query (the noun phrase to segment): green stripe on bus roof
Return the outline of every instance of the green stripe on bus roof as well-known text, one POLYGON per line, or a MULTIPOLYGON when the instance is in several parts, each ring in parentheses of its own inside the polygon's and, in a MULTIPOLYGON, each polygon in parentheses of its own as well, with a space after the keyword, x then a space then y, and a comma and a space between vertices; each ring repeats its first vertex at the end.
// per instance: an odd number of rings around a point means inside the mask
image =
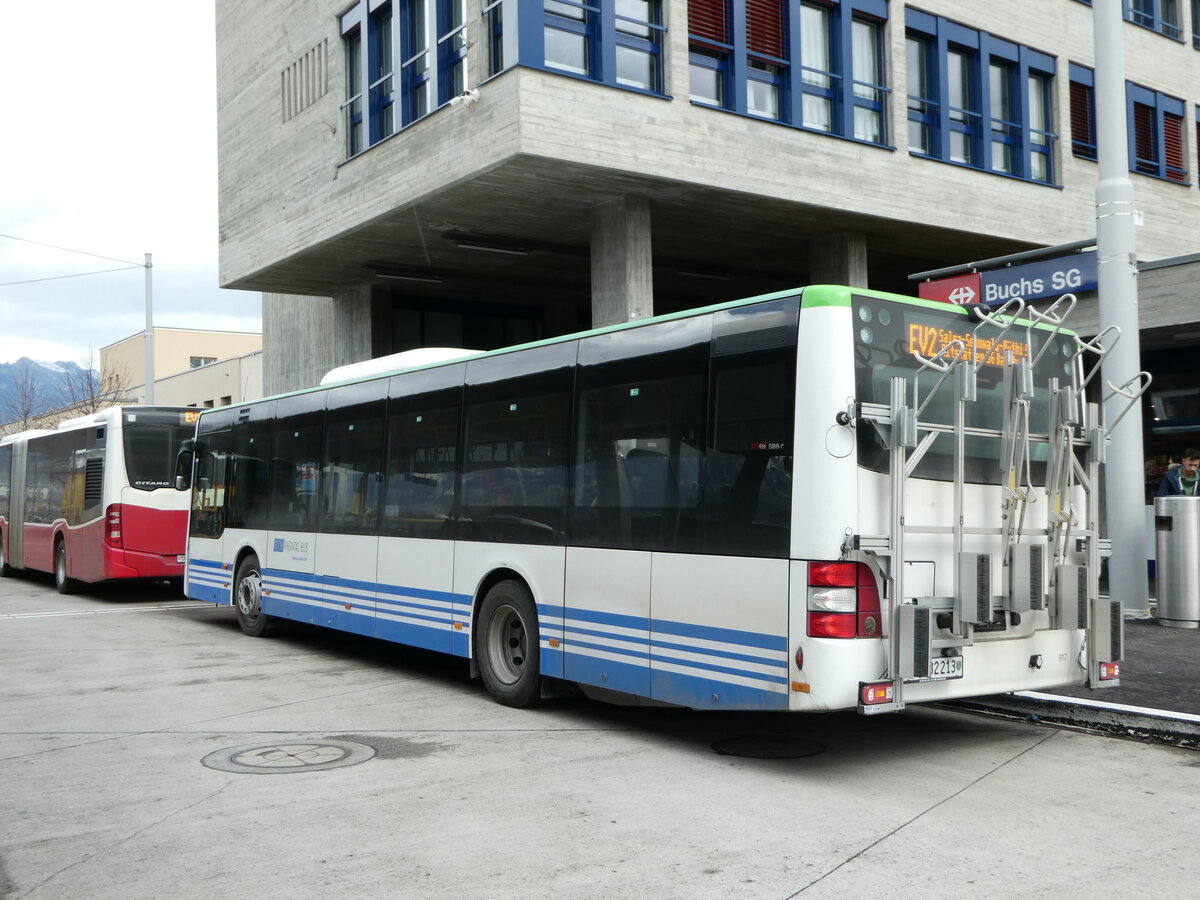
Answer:
MULTIPOLYGON (((821 284, 783 290, 742 299, 624 322, 484 352, 428 363, 301 389, 228 406, 200 411, 202 415, 222 409, 241 408, 276 400, 308 394, 348 384, 354 384, 389 378, 399 374, 435 368, 471 360, 497 356, 515 351, 551 345, 640 327, 644 325, 679 320, 776 300, 799 296, 802 308, 831 307, 850 307, 854 297, 864 297, 955 313, 976 320, 965 307, 909 296, 862 288, 821 284)), ((1050 325, 1039 323, 1034 327, 1047 331, 1054 330, 1050 325)), ((1018 319, 1016 325, 1029 326, 1029 319, 1018 319)), ((1063 328, 1059 332, 1074 337, 1073 331, 1063 328)))

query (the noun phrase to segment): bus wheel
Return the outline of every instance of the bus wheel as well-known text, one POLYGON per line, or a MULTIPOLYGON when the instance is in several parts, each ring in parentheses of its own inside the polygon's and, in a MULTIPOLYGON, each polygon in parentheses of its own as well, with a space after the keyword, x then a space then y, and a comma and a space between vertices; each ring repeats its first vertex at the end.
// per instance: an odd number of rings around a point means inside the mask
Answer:
POLYGON ((261 636, 270 626, 270 617, 262 612, 261 606, 262 592, 262 580, 259 562, 256 556, 250 555, 243 560, 238 569, 234 587, 234 604, 239 624, 245 634, 256 637, 261 636))
POLYGON ((59 594, 69 594, 74 593, 78 586, 78 581, 67 576, 67 554, 65 546, 65 539, 57 544, 55 556, 54 571, 55 584, 59 594))
POLYGON ((9 577, 14 574, 14 570, 8 564, 4 554, 4 536, 0 532, 0 577, 9 577))
POLYGON ((536 607, 528 589, 521 583, 509 580, 493 586, 482 600, 476 642, 477 665, 486 687, 494 699, 507 706, 524 707, 532 705, 540 699, 540 671, 539 666, 540 644, 536 607))

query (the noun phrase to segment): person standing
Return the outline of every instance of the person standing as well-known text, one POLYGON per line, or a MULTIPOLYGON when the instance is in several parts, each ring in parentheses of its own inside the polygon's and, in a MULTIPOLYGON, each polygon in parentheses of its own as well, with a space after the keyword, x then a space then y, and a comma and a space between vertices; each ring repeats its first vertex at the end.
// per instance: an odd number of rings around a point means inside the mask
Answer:
POLYGON ((1177 467, 1170 469, 1163 478, 1158 491, 1158 496, 1182 495, 1189 496, 1198 496, 1198 470, 1200 470, 1200 449, 1189 448, 1184 451, 1181 457, 1181 464, 1177 467))

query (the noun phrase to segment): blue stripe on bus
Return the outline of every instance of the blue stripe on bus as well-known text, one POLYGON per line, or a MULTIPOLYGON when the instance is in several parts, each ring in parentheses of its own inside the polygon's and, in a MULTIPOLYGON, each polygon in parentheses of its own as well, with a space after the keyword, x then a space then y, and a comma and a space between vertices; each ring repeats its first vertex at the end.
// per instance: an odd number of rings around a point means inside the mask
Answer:
POLYGON ((189 598, 201 601, 225 605, 229 605, 231 601, 229 589, 213 585, 202 584, 189 580, 187 594, 189 598))
POLYGON ((743 669, 690 660, 683 660, 676 658, 650 654, 651 663, 669 663, 682 668, 690 668, 710 672, 731 675, 743 678, 777 684, 787 684, 787 675, 774 675, 743 669))
POLYGON ((652 632, 688 637, 717 642, 743 645, 763 649, 787 652, 786 636, 745 631, 656 619, 650 619, 650 628, 652 632))
POLYGON ((773 691, 739 685, 713 679, 708 679, 655 669, 651 674, 650 696, 654 699, 698 709, 731 709, 787 710, 788 705, 788 694, 784 691, 773 691))
MULTIPOLYGON (((661 641, 652 636, 650 640, 651 646, 656 649, 680 651, 718 657, 732 661, 746 662, 787 669, 788 663, 786 656, 777 658, 750 655, 742 653, 692 645, 671 643, 661 641)), ((687 660, 675 659, 681 663, 686 664, 687 660)), ((664 656, 663 659, 671 659, 664 656)))
POLYGON ((300 581, 314 583, 328 583, 327 579, 336 579, 337 584, 349 590, 356 590, 407 595, 428 600, 470 604, 472 600, 471 595, 398 585, 346 578, 338 576, 319 575, 280 569, 264 569, 264 576, 291 578, 300 581))
POLYGON ((601 658, 572 653, 568 650, 564 664, 565 677, 571 680, 641 696, 649 696, 650 672, 644 665, 637 665, 601 658))
POLYGON ((190 566, 196 566, 208 568, 223 569, 225 564, 221 562, 189 557, 188 562, 190 566))
POLYGON ((451 643, 452 632, 446 627, 436 628, 405 622, 376 618, 375 636, 382 639, 420 648, 448 653, 452 650, 451 643))

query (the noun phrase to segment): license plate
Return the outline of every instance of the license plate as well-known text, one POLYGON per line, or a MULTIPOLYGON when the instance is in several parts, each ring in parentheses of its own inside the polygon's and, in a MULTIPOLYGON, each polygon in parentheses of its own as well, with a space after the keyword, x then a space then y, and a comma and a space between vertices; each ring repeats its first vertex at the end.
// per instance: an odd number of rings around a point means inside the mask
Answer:
POLYGON ((184 564, 186 559, 185 555, 177 555, 176 560, 178 564, 184 564))
POLYGON ((941 680, 962 678, 964 674, 964 664, 962 655, 951 657, 934 657, 930 659, 929 680, 941 680))

